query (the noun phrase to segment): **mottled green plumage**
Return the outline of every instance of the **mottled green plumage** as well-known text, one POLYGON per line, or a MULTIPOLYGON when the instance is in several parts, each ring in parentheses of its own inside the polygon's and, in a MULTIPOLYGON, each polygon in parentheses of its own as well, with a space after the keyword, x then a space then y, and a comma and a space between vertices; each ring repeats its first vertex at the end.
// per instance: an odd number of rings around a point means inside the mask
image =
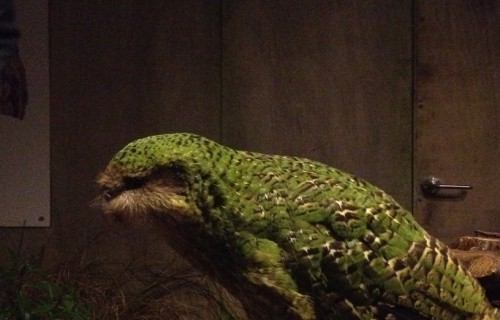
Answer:
POLYGON ((294 157, 274 156, 234 150, 199 136, 188 134, 167 134, 136 140, 116 154, 98 180, 102 188, 103 210, 121 219, 149 221, 165 235, 170 245, 197 267, 213 277, 240 299, 251 319, 383 319, 391 314, 398 319, 500 319, 498 312, 489 306, 479 285, 457 261, 446 246, 429 235, 419 226, 410 213, 402 208, 389 196, 379 189, 358 178, 315 161, 294 157))

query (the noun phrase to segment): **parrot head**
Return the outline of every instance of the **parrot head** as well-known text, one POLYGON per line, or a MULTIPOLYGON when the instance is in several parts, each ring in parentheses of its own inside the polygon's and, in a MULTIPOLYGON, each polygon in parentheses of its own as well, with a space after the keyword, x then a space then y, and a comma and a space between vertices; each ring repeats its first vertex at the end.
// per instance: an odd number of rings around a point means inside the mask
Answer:
POLYGON ((188 185, 189 169, 184 163, 182 159, 189 155, 189 150, 181 146, 178 140, 165 135, 159 135, 137 140, 127 145, 114 156, 103 172, 98 175, 97 182, 100 192, 96 202, 105 214, 119 221, 134 223, 146 222, 161 215, 163 219, 180 220, 193 219, 193 209, 189 202, 189 189, 188 185))

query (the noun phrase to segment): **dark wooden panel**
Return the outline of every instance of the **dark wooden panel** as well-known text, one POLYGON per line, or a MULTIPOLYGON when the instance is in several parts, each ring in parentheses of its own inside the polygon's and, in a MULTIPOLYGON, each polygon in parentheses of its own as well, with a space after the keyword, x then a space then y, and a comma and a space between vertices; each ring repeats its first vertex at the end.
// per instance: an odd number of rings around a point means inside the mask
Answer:
POLYGON ((499 111, 500 91, 500 1, 436 1, 418 1, 418 29, 417 45, 418 53, 416 103, 415 189, 418 195, 415 206, 418 218, 435 235, 447 241, 470 233, 475 229, 500 230, 500 199, 497 194, 500 189, 500 168, 498 164, 500 157, 500 115, 499 111), (418 183, 427 175, 436 175, 450 183, 470 183, 474 188, 463 201, 440 201, 425 199, 420 195, 418 183))
POLYGON ((219 133, 220 85, 220 36, 219 3, 209 1, 99 1, 57 1, 51 4, 50 30, 51 36, 51 84, 52 202, 54 223, 56 235, 72 241, 60 242, 71 246, 79 242, 85 242, 84 235, 94 235, 93 225, 99 221, 97 216, 89 214, 89 204, 95 192, 93 185, 94 176, 106 165, 112 155, 126 143, 138 137, 170 131, 192 131, 216 138, 219 133))
POLYGON ((408 208, 411 203, 411 1, 246 1, 224 1, 223 40, 223 140, 234 147, 270 153, 292 154, 316 159, 354 173, 380 186, 393 195, 408 208))

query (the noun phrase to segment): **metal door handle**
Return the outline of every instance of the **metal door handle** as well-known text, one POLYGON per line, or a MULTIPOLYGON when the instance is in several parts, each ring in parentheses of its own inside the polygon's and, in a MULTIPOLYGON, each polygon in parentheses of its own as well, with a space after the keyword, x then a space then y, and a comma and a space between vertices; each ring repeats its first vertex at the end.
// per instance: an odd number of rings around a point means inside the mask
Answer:
POLYGON ((463 185, 445 184, 441 183, 441 179, 431 176, 423 180, 421 184, 421 189, 424 195, 424 196, 431 197, 459 198, 464 196, 467 190, 473 189, 471 185, 463 185), (440 190, 456 190, 460 192, 454 193, 439 194, 440 190))

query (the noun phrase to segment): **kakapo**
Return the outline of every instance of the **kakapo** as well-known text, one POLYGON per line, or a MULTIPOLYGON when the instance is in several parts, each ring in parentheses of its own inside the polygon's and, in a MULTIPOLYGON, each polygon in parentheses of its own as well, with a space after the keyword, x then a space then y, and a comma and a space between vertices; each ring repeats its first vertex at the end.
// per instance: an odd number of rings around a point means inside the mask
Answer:
POLYGON ((426 232, 417 222, 412 215, 382 190, 352 175, 318 162, 303 158, 271 155, 235 150, 195 134, 175 133, 147 137, 130 143, 115 155, 97 180, 101 190, 99 201, 105 214, 130 222, 148 222, 162 234, 173 248, 194 266, 214 279, 240 300, 249 319, 500 319, 500 312, 488 304, 482 288, 452 254, 447 246, 426 232))

